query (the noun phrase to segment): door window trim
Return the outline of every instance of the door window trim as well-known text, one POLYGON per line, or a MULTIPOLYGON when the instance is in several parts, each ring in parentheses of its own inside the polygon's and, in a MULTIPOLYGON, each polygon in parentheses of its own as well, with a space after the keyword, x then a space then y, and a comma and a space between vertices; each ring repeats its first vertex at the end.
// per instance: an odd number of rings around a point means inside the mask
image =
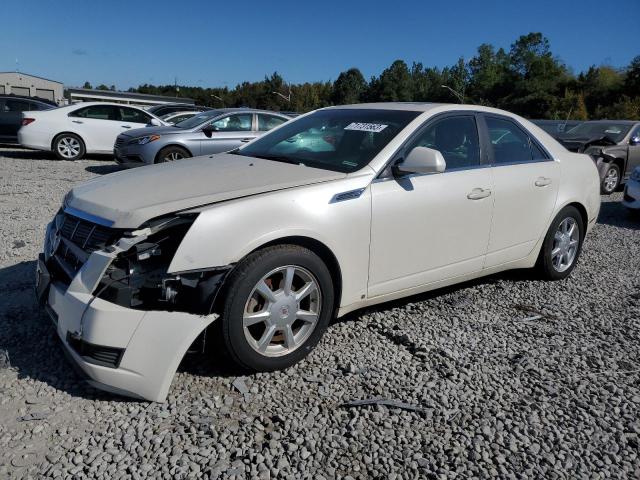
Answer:
MULTIPOLYGON (((473 117, 475 122, 478 135, 480 154, 478 165, 454 168, 445 171, 439 175, 456 172, 486 168, 490 167, 489 158, 489 149, 487 143, 486 125, 479 118, 479 112, 472 110, 456 110, 441 113, 431 116, 421 125, 406 139, 390 157, 378 175, 374 178, 373 182, 390 180, 395 178, 391 172, 390 167, 397 162, 405 157, 408 152, 406 150, 413 141, 436 122, 451 117, 461 117, 459 116, 473 117)), ((434 175, 430 174, 413 173, 402 176, 403 179, 434 175)))
POLYGON ((480 112, 480 122, 484 125, 485 136, 486 135, 485 139, 487 143, 488 163, 492 167, 513 166, 515 165, 548 162, 556 161, 550 153, 540 142, 536 137, 532 134, 517 120, 509 116, 493 113, 480 112), (531 149, 531 144, 535 145, 546 157, 545 159, 534 159, 500 163, 496 163, 493 147, 491 144, 488 125, 487 126, 486 118, 495 118, 499 120, 508 121, 515 125, 522 133, 528 137, 530 146, 531 149))

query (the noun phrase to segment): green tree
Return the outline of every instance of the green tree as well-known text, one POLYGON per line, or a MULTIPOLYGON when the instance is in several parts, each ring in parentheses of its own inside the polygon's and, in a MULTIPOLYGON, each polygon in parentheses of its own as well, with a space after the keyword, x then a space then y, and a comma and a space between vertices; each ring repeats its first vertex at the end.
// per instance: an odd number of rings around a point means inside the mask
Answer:
POLYGON ((379 78, 372 82, 371 88, 375 101, 409 101, 413 100, 413 88, 412 79, 407 64, 401 60, 395 60, 392 65, 383 71, 379 78))
POLYGON ((334 104, 338 105, 359 103, 363 97, 367 89, 368 85, 359 69, 355 68, 350 69, 340 73, 333 85, 332 99, 334 104))
POLYGON ((90 82, 86 81, 85 82, 82 88, 87 89, 91 89, 93 88, 90 82))

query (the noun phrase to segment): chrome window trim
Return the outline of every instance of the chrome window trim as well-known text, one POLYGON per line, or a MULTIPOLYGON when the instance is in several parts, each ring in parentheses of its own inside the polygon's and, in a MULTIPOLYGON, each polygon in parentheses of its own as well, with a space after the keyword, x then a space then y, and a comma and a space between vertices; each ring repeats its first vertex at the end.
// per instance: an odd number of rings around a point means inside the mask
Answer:
MULTIPOLYGON (((472 166, 452 168, 441 173, 428 173, 424 174, 418 173, 413 173, 397 177, 390 174, 383 176, 379 176, 373 179, 372 183, 377 183, 392 180, 401 180, 408 179, 416 177, 437 176, 445 175, 449 173, 454 173, 472 170, 476 170, 481 169, 490 168, 493 166, 490 164, 481 164, 472 166)), ((384 170, 386 170, 390 167, 386 166, 384 170)))

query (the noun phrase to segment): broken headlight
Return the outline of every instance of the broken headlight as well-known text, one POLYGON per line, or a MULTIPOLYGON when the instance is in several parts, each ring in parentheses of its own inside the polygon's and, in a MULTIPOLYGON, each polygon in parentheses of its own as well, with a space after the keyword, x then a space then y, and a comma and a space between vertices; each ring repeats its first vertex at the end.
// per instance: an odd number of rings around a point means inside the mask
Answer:
POLYGON ((175 216, 165 220, 143 241, 136 244, 128 250, 119 254, 107 269, 94 294, 100 298, 127 308, 147 310, 176 310, 194 313, 208 313, 212 302, 211 296, 217 289, 217 282, 221 283, 224 270, 201 271, 178 274, 167 273, 169 266, 179 246, 197 216, 175 216))

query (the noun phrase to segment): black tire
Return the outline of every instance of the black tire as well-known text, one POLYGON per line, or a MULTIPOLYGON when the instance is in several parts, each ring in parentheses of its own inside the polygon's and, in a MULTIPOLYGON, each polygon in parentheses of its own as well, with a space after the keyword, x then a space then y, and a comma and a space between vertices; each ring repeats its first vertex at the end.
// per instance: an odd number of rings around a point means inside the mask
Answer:
POLYGON ((53 140, 53 151, 58 159, 63 160, 72 161, 80 159, 85 156, 86 150, 84 142, 79 136, 71 133, 61 133, 53 140))
POLYGON ((169 146, 160 150, 156 158, 156 163, 165 163, 191 157, 191 154, 185 149, 181 147, 177 146, 169 146))
POLYGON ((612 163, 607 165, 604 169, 600 186, 601 194, 607 195, 611 195, 619 188, 621 180, 621 174, 619 166, 612 163))
MULTIPOLYGON (((333 316, 334 308, 334 290, 330 271, 322 260, 313 252, 303 247, 294 245, 278 245, 260 250, 249 255, 236 266, 225 283, 221 317, 222 336, 227 350, 233 361, 241 367, 253 371, 272 371, 286 368, 296 363, 309 354, 319 341, 333 316), (289 266, 299 267, 311 274, 320 289, 319 312, 315 327, 303 341, 290 353, 284 353, 279 356, 270 356, 258 352, 246 337, 243 317, 247 307, 254 297, 254 287, 267 275, 274 270, 289 266)), ((268 348, 285 348, 284 339, 281 347, 276 346, 268 348)), ((265 323, 264 332, 269 328, 265 323)))
POLYGON ((551 224, 542 245, 537 264, 538 271, 544 279, 551 280, 560 280, 568 277, 575 267, 578 261, 581 251, 585 233, 584 221, 579 211, 574 206, 567 206, 559 212, 551 224), (554 247, 557 246, 556 233, 565 219, 573 219, 578 230, 577 237, 578 243, 576 247, 575 255, 570 264, 565 270, 554 265, 553 256, 554 247))

